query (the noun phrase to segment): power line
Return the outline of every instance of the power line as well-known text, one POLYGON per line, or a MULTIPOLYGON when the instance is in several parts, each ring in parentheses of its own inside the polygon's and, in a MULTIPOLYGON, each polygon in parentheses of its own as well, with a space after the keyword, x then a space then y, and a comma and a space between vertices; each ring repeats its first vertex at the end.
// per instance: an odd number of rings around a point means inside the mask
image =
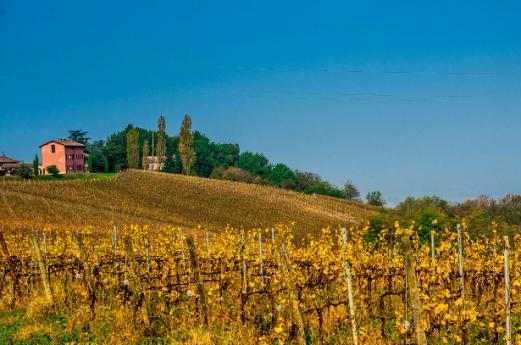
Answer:
MULTIPOLYGON (((185 69, 203 69, 226 70, 258 72, 300 72, 323 73, 344 73, 353 74, 366 73, 392 75, 434 75, 457 76, 490 76, 503 74, 498 72, 468 71, 457 70, 455 71, 429 71, 407 70, 394 70, 362 69, 343 67, 270 67, 258 65, 245 65, 233 63, 227 64, 215 64, 211 63, 207 64, 199 63, 182 63, 169 60, 158 61, 158 60, 118 58, 112 57, 93 57, 89 58, 81 57, 52 56, 38 58, 30 57, 32 63, 40 62, 44 60, 63 61, 72 61, 80 63, 101 63, 125 65, 157 66, 162 67, 173 67, 185 69)), ((0 77, 7 75, 0 72, 0 77)))

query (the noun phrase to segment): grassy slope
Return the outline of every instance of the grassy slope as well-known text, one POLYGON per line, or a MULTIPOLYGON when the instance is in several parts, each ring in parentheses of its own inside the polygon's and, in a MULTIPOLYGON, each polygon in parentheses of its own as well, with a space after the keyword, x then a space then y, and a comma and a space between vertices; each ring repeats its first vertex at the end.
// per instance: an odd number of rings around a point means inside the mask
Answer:
POLYGON ((0 221, 9 224, 49 224, 55 227, 91 225, 100 230, 107 229, 113 224, 120 225, 132 223, 156 225, 170 224, 194 227, 201 223, 212 230, 221 229, 227 225, 249 227, 264 226, 295 221, 298 228, 302 230, 315 231, 327 225, 335 226, 339 224, 347 225, 359 222, 372 212, 369 207, 328 197, 308 195, 270 187, 226 181, 139 171, 133 171, 120 174, 114 178, 44 181, 21 181, 7 180, 0 182, 0 221))

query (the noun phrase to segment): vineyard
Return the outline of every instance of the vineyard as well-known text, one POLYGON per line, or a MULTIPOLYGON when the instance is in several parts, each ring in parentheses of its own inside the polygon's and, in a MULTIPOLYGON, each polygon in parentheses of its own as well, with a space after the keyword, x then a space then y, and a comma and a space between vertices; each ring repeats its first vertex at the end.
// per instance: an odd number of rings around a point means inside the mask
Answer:
POLYGON ((300 231, 314 231, 328 225, 348 224, 352 225, 359 224, 374 212, 374 208, 340 199, 316 195, 309 195, 267 186, 178 175, 131 170, 109 179, 64 180, 56 179, 49 181, 0 180, 0 223, 4 222, 6 226, 42 227, 47 226, 63 230, 92 225, 96 229, 106 229, 109 224, 146 224, 156 227, 172 224, 193 228, 203 223, 210 231, 219 231, 229 225, 249 228, 269 226, 273 224, 295 222, 300 231))
POLYGON ((490 238, 468 237, 466 226, 431 233, 430 240, 421 242, 414 226, 404 227, 397 223, 391 229, 382 229, 376 242, 368 243, 362 236, 367 229, 362 226, 348 229, 326 228, 320 234, 296 237, 295 225, 248 229, 228 227, 219 232, 210 232, 200 226, 190 231, 180 227, 128 226, 103 232, 89 228, 79 231, 56 231, 43 227, 39 231, 4 228, 0 241, 2 245, 0 292, 2 312, 23 308, 26 319, 62 315, 60 326, 39 327, 33 324, 11 336, 18 341, 28 341, 38 332, 46 335, 49 342, 148 343, 182 343, 205 344, 221 343, 268 344, 484 344, 521 343, 520 293, 521 269, 517 263, 521 249, 521 235, 510 239, 499 236, 495 224, 491 225, 493 234, 490 238))

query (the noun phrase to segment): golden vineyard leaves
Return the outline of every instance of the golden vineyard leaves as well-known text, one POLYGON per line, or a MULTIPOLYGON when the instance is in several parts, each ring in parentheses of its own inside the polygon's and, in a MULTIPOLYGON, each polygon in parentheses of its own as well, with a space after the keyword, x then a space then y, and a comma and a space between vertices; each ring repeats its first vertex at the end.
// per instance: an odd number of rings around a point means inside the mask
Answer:
MULTIPOLYGON (((420 298, 423 310, 422 318, 428 338, 433 343, 492 343, 502 341, 505 335, 504 309, 503 242, 494 223, 491 237, 470 238, 463 223, 465 299, 461 297, 457 238, 454 230, 446 229, 434 234, 435 254, 431 253, 429 242, 422 243, 414 224, 404 227, 396 221, 392 228, 382 230, 376 241, 369 243, 362 237, 368 226, 349 229, 348 245, 343 249, 340 229, 324 228, 319 235, 303 237, 297 244, 294 239, 298 231, 291 226, 243 230, 229 227, 218 233, 209 233, 201 226, 189 231, 176 227, 155 228, 133 225, 117 229, 117 243, 111 242, 112 231, 101 234, 88 227, 80 231, 54 232, 49 229, 39 229, 40 245, 45 231, 45 255, 55 293, 65 296, 72 291, 68 302, 82 307, 89 303, 88 287, 84 276, 91 274, 96 283, 96 304, 119 308, 131 304, 134 296, 141 294, 148 303, 150 315, 163 325, 157 331, 160 336, 167 336, 167 329, 185 323, 197 325, 201 319, 201 297, 185 240, 188 235, 194 235, 202 282, 208 303, 210 325, 225 321, 231 324, 242 324, 257 343, 282 344, 292 340, 295 334, 290 298, 276 253, 284 248, 290 259, 289 271, 297 293, 299 310, 302 315, 308 338, 311 342, 350 343, 349 314, 347 308, 347 287, 344 271, 346 262, 350 263, 359 335, 363 344, 414 343, 413 322, 405 283, 404 256, 397 244, 403 235, 411 238, 420 298), (131 239, 132 250, 137 262, 133 269, 124 241, 126 236, 131 239), (88 256, 83 259, 78 246, 78 235, 88 256), (60 292, 72 276, 70 291, 60 292), (262 251, 258 240, 262 239, 262 251)), ((7 232, 4 236, 17 266, 17 272, 28 300, 41 288, 34 282, 38 276, 28 232, 7 232)), ((512 316, 519 319, 519 292, 521 285, 521 269, 517 262, 521 246, 521 235, 516 235, 511 242, 512 316)), ((517 321, 513 330, 514 340, 520 342, 521 330, 517 321)), ((144 325, 138 319, 132 332, 139 332, 144 325)), ((4 279, 9 279, 3 257, 4 279)))

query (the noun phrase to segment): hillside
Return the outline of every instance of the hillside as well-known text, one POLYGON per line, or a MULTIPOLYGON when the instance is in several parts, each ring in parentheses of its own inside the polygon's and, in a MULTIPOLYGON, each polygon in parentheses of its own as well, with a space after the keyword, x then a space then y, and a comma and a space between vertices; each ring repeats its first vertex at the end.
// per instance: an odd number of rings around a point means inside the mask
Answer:
POLYGON ((368 207, 334 198, 304 194, 266 186, 178 175, 136 171, 128 171, 109 179, 100 179, 40 181, 3 180, 0 184, 0 221, 10 225, 14 224, 37 225, 45 224, 58 228, 91 225, 100 230, 109 228, 112 224, 119 225, 134 223, 155 226, 169 224, 193 227, 201 224, 212 230, 222 229, 227 225, 248 227, 269 226, 278 223, 288 223, 294 220, 299 230, 314 231, 328 225, 348 225, 358 223, 373 211, 368 207))

